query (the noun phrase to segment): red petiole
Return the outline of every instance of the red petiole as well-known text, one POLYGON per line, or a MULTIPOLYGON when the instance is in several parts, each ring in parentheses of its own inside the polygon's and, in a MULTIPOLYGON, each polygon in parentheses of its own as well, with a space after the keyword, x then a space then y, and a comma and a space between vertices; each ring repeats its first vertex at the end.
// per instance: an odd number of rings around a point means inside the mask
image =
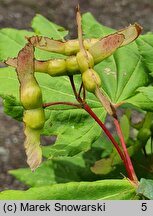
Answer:
POLYGON ((118 144, 115 140, 114 138, 109 131, 97 116, 91 109, 88 105, 87 103, 83 105, 84 111, 85 109, 99 125, 102 129, 113 144, 118 152, 122 160, 125 161, 125 158, 122 151, 121 150, 118 144))
POLYGON ((79 104, 78 104, 70 102, 51 102, 49 103, 45 103, 43 104, 43 108, 44 108, 55 105, 63 105, 74 106, 79 108, 83 107, 79 104))
POLYGON ((127 150, 123 135, 121 129, 118 119, 115 119, 114 117, 114 123, 116 127, 117 132, 120 139, 120 140, 123 150, 125 158, 126 162, 125 160, 125 165, 129 175, 129 179, 133 181, 137 184, 138 180, 133 167, 129 154, 127 150))
POLYGON ((71 77, 69 77, 72 88, 76 99, 79 103, 79 104, 74 103, 70 102, 55 102, 47 103, 43 104, 43 108, 45 108, 54 105, 65 105, 74 106, 78 108, 82 108, 95 120, 105 133, 112 143, 116 149, 120 156, 126 168, 129 178, 133 183, 137 185, 138 183, 138 182, 134 169, 125 144, 123 135, 121 130, 120 125, 117 118, 114 118, 114 123, 116 127, 117 132, 120 139, 121 144, 123 149, 123 153, 122 151, 120 148, 120 147, 112 135, 109 131, 101 121, 98 117, 92 110, 86 102, 85 104, 85 90, 83 84, 81 84, 81 86, 79 90, 79 93, 77 93, 74 82, 73 77, 72 75, 71 77), (83 100, 80 95, 83 88, 83 100))

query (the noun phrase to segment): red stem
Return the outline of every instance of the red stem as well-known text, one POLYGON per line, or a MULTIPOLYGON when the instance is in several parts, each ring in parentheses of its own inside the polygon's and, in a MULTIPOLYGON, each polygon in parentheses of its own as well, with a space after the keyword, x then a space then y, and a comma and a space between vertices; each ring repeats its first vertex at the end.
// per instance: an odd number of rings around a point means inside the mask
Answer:
POLYGON ((79 90, 78 95, 81 95, 81 93, 83 86, 83 82, 82 82, 79 90))
POLYGON ((133 167, 128 151, 126 147, 126 146, 123 135, 121 129, 120 125, 118 121, 119 120, 114 118, 114 123, 116 127, 117 132, 120 139, 120 140, 123 150, 125 157, 126 161, 125 159, 125 164, 129 177, 129 179, 135 182, 136 184, 138 181, 138 180, 133 167))
POLYGON ((106 134, 107 136, 111 141, 115 147, 124 163, 125 163, 125 158, 123 154, 123 153, 118 145, 118 144, 113 137, 109 131, 105 126, 100 120, 97 116, 91 109, 88 105, 89 104, 84 104, 83 107, 93 118, 99 125, 103 130, 106 134))
POLYGON ((43 104, 43 108, 44 108, 55 105, 63 105, 74 106, 79 108, 83 107, 79 104, 77 104, 69 102, 51 102, 49 103, 45 103, 43 104))

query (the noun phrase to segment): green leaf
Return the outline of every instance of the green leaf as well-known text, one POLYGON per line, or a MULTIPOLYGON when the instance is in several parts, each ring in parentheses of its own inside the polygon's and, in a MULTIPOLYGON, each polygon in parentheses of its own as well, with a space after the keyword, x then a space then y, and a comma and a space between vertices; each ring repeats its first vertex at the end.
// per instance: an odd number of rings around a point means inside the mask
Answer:
POLYGON ((86 154, 81 154, 75 157, 70 158, 66 157, 64 157, 56 159, 44 161, 40 166, 35 172, 30 172, 32 171, 28 168, 23 168, 9 171, 10 175, 11 174, 21 182, 25 183, 26 185, 34 187, 39 186, 52 185, 50 184, 61 183, 70 182, 89 181, 97 179, 99 179, 99 177, 94 175, 91 171, 90 168, 90 164, 88 159, 89 157, 93 156, 90 151, 90 153, 86 154), (88 158, 85 156, 88 155, 88 158))
MULTIPOLYGON (((133 165, 135 169, 135 171, 137 175, 138 179, 144 178, 145 177, 147 179, 152 179, 153 181, 153 174, 152 170, 153 168, 152 159, 152 155, 147 155, 147 159, 144 155, 144 154, 141 149, 137 149, 137 151, 133 152, 132 157, 133 165)), ((130 147, 127 149, 130 150, 130 147)), ((135 144, 136 146, 136 143, 135 144)))
POLYGON ((131 98, 127 99, 126 102, 127 103, 129 107, 133 108, 137 108, 138 107, 142 109, 143 110, 149 111, 153 111, 153 105, 149 99, 143 94, 141 93, 139 93, 137 94, 131 98), (129 106, 132 104, 134 106, 129 106), (129 101, 129 105, 128 103, 129 101))
POLYGON ((145 35, 142 35, 136 42, 138 46, 138 48, 143 58, 143 61, 149 71, 150 75, 152 75, 153 77, 153 57, 152 59, 153 53, 153 33, 149 33, 145 35))
POLYGON ((17 120, 22 121, 23 112, 24 110, 20 102, 18 101, 17 100, 14 96, 7 95, 3 97, 3 95, 0 95, 3 99, 4 112, 8 115, 12 116, 13 118, 17 120))
POLYGON ((126 100, 127 103, 130 103, 135 106, 147 111, 153 111, 153 102, 152 104, 153 98, 153 93, 152 95, 153 87, 151 86, 147 86, 149 87, 141 87, 136 90, 136 92, 139 92, 136 95, 126 100))
POLYGON ((96 162, 93 167, 91 167, 92 172, 96 174, 101 174, 105 175, 112 171, 112 161, 113 161, 111 157, 109 158, 104 158, 100 160, 96 161, 96 162))
POLYGON ((54 53, 42 50, 35 48, 35 58, 38 60, 45 60, 43 61, 47 60, 59 58, 65 58, 67 57, 61 54, 55 53, 54 53))
POLYGON ((103 37, 109 34, 110 33, 112 33, 116 31, 112 29, 101 24, 97 21, 96 20, 91 13, 87 12, 88 13, 83 14, 82 19, 83 33, 85 38, 98 38, 103 37))
MULTIPOLYGON (((135 43, 134 41, 133 43, 127 46, 118 49, 113 55, 102 62, 96 66, 95 65, 95 70, 98 72, 101 77, 102 81, 103 81, 102 86, 104 90, 114 104, 116 104, 129 103, 134 104, 134 100, 133 98, 136 94, 137 89, 140 87, 148 84, 148 77, 145 68, 144 64, 142 63, 141 56, 139 52, 135 43)), ((143 106, 144 108, 148 108, 144 105, 143 106)))
POLYGON ((101 158, 107 157, 111 154, 113 150, 113 146, 112 144, 108 139, 104 133, 103 131, 101 135, 93 144, 92 147, 99 148, 97 149, 102 149, 101 158))
MULTIPOLYGON (((26 184, 26 185, 34 187, 39 186, 50 185, 50 184, 70 182, 73 181, 73 182, 84 181, 88 181, 99 180, 103 178, 103 176, 101 176, 106 174, 106 173, 102 172, 101 175, 95 175, 91 170, 91 166, 93 166, 97 160, 101 159, 101 154, 106 155, 107 153, 107 156, 111 153, 113 148, 112 144, 108 141, 104 135, 103 135, 94 143, 92 144, 92 148, 88 151, 75 156, 76 157, 62 157, 51 159, 53 160, 44 161, 40 166, 35 172, 31 172, 31 170, 27 168, 23 168, 9 171, 10 175, 11 174, 20 181, 26 184)), ((114 173, 111 173, 111 178, 114 177, 119 176, 121 179, 120 171, 121 173, 121 169, 117 169, 116 172, 113 168, 114 173)), ((46 151, 48 155, 49 150, 50 152, 49 146, 45 146, 47 147, 43 147, 43 150, 47 148, 47 150, 45 150, 45 157, 47 156, 46 151)), ((112 159, 111 157, 111 166, 114 165, 114 158, 112 159)), ((109 172, 107 171, 107 179, 109 176, 109 172)), ((102 167, 102 170, 105 169, 106 171, 105 167, 102 167)), ((124 167, 122 172, 123 174, 124 172, 124 167)), ((121 161, 120 159, 120 163, 122 163, 121 161)))
POLYGON ((138 186, 137 193, 138 195, 142 195, 151 200, 153 200, 153 180, 147 179, 142 178, 140 181, 139 188, 138 186))
POLYGON ((124 200, 135 199, 136 197, 135 188, 126 180, 102 180, 104 181, 88 182, 74 182, 62 184, 57 184, 50 186, 48 186, 32 188, 26 191, 21 191, 11 190, 5 191, 0 193, 0 200, 124 200))
POLYGON ((32 23, 32 27, 36 33, 37 34, 41 35, 46 36, 55 40, 59 40, 63 41, 65 36, 68 34, 68 31, 67 31, 62 27, 50 21, 41 15, 38 14, 33 18, 32 23))
POLYGON ((13 96, 14 97, 19 101, 19 82, 17 78, 17 75, 14 68, 10 67, 6 67, 4 68, 0 68, 0 96, 4 97, 3 98, 9 95, 9 96, 13 96))
POLYGON ((5 28, 0 30, 0 61, 2 61, 7 60, 7 59, 12 57, 16 57, 19 51, 22 49, 26 42, 26 37, 34 35, 34 33, 23 30, 18 30, 10 28, 5 28))
POLYGON ((138 90, 136 91, 138 91, 144 95, 146 97, 152 102, 153 102, 153 87, 151 86, 147 86, 149 87, 142 87, 138 88, 138 90))
MULTIPOLYGON (((82 151, 86 151, 90 149, 91 148, 91 144, 100 136, 101 132, 101 130, 94 120, 87 114, 82 110, 78 110, 71 109, 63 111, 58 111, 60 110, 50 112, 48 118, 45 125, 44 132, 45 135, 53 134, 58 136, 58 137, 55 144, 50 148, 50 157, 65 156, 73 156, 81 152, 82 151), (49 126, 52 125, 52 127, 49 126)), ((100 109, 96 109, 97 113, 100 117, 103 121, 105 117, 105 113, 104 110, 100 109)))
MULTIPOLYGON (((26 185, 34 187, 38 186, 42 186, 49 185, 57 183, 62 183, 74 181, 80 181, 83 179, 81 178, 84 173, 89 173, 89 169, 88 172, 83 159, 81 156, 76 156, 78 157, 68 158, 64 158, 64 157, 57 159, 44 161, 40 166, 35 172, 30 172, 32 171, 28 168, 22 168, 14 170, 10 170, 9 173, 13 175, 15 177, 21 182, 25 183, 26 185)), ((86 175, 86 179, 87 177, 89 175, 86 175)))
POLYGON ((26 185, 34 187, 35 186, 41 186, 48 185, 56 183, 53 167, 52 162, 50 161, 45 161, 34 171, 36 172, 32 172, 29 168, 22 168, 14 170, 11 170, 8 172, 21 182, 25 183, 26 185))
MULTIPOLYGON (((16 57, 19 51, 24 47, 27 42, 26 37, 30 37, 34 35, 36 33, 23 30, 18 30, 10 28, 5 28, 0 30, 0 61, 4 61, 10 58, 16 57)), ((64 58, 64 55, 52 53, 45 51, 36 49, 35 52, 35 57, 40 60, 46 60, 54 58, 64 58)))

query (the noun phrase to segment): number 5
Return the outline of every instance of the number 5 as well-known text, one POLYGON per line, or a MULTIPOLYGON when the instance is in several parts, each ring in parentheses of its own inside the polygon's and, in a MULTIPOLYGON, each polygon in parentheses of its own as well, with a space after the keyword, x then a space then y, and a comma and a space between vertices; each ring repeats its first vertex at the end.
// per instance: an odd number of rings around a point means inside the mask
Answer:
POLYGON ((147 209, 147 203, 142 203, 141 208, 142 211, 146 211, 147 209))

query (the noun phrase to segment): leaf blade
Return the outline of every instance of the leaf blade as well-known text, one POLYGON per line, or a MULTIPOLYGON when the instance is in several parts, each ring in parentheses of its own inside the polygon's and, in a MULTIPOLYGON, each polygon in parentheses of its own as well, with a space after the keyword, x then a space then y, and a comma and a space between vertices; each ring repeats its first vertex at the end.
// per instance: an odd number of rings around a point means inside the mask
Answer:
POLYGON ((17 199, 24 200, 29 200, 27 199, 34 200, 32 199, 39 200, 74 200, 120 200, 133 199, 135 196, 135 188, 126 180, 101 180, 103 181, 91 182, 79 182, 74 182, 63 184, 58 184, 50 186, 32 188, 26 191, 5 191, 0 193, 0 199, 3 200, 19 200, 17 199))
POLYGON ((22 49, 26 42, 25 36, 30 36, 34 35, 34 33, 26 31, 27 30, 18 30, 9 28, 5 28, 0 30, 0 61, 3 61, 8 59, 9 58, 16 57, 19 51, 22 49))
POLYGON ((41 35, 46 36, 54 39, 55 40, 59 40, 64 41, 64 37, 68 34, 68 31, 64 31, 66 30, 62 27, 50 21, 46 18, 39 14, 38 14, 33 18, 32 23, 32 27, 38 35, 39 34, 43 34, 41 35))
POLYGON ((140 180, 140 184, 137 190, 137 194, 139 194, 143 195, 148 198, 148 199, 153 200, 153 180, 149 179, 145 179, 143 178, 140 180))
POLYGON ((87 38, 98 38, 103 37, 111 33, 115 32, 115 30, 105 26, 98 22, 91 13, 87 12, 88 13, 83 14, 82 18, 82 22, 84 37, 87 38))

